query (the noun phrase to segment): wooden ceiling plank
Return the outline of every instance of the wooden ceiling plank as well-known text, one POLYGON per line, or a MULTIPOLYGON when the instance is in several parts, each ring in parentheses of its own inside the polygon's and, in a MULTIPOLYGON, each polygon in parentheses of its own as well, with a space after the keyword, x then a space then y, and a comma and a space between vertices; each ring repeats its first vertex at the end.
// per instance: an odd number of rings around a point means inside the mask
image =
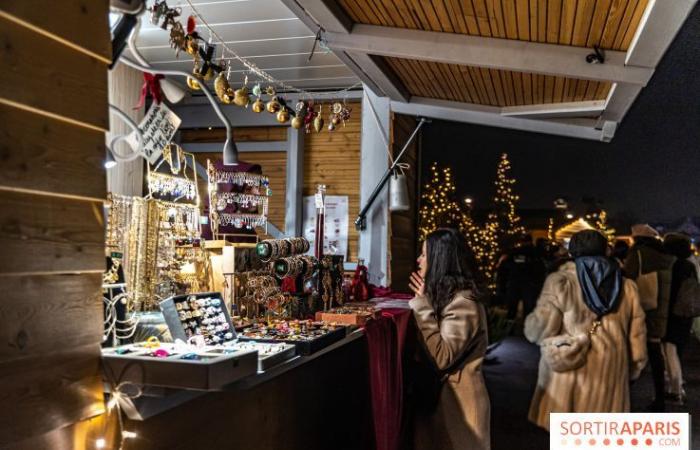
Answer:
POLYGON ((559 38, 561 19, 561 11, 562 7, 561 0, 549 0, 547 12, 547 35, 546 42, 549 43, 555 44, 559 42, 559 38))
POLYGON ((396 4, 387 0, 377 0, 376 3, 377 9, 381 11, 384 17, 388 17, 394 25, 394 26, 404 28, 410 28, 404 18, 399 12, 396 4))
POLYGON ((547 35, 547 17, 548 9, 547 0, 530 0, 533 1, 537 1, 537 42, 545 43, 547 35))
POLYGON ((598 87, 596 91, 594 99, 597 100, 605 100, 607 97, 611 87, 611 84, 608 82, 598 82, 598 87))
POLYGON ((611 2, 610 11, 607 20, 604 26, 603 32, 600 39, 600 47, 604 49, 612 49, 613 47, 615 36, 622 20, 625 10, 625 6, 630 2, 627 0, 614 0, 611 2))
POLYGON ((512 72, 512 76, 513 80, 515 96, 515 102, 517 106, 523 105, 525 101, 524 98, 524 93, 522 76, 523 74, 519 72, 512 72))
POLYGON ((545 103, 545 77, 547 76, 539 74, 537 77, 537 87, 538 99, 538 103, 545 103))
POLYGON ((430 23, 423 9, 421 0, 410 0, 410 5, 414 13, 414 17, 417 18, 418 22, 419 28, 425 30, 431 30, 430 23))
POLYGON ((463 101, 467 103, 474 103, 465 84, 464 78, 462 77, 457 65, 445 64, 444 69, 446 73, 452 81, 454 83, 455 87, 459 94, 459 98, 463 101))
POLYGON ((634 11, 630 24, 625 33, 621 46, 621 50, 625 50, 629 49, 631 42, 635 35, 638 26, 644 14, 647 4, 647 0, 641 0, 637 5, 634 11))
POLYGON ((564 102, 563 97, 565 78, 563 77, 555 77, 554 82, 553 102, 559 103, 564 102))
POLYGON ((460 66, 456 65, 455 67, 458 75, 462 80, 462 82, 468 91, 471 103, 480 104, 482 103, 475 83, 468 68, 464 66, 460 66))
POLYGON ((473 81, 478 93, 478 96, 481 104, 486 105, 491 104, 484 81, 481 72, 478 68, 472 67, 468 67, 468 70, 472 81, 473 81))
POLYGON ((589 82, 586 80, 578 80, 574 100, 577 101, 583 101, 588 87, 589 82))
POLYGON ((366 10, 359 5, 357 0, 342 0, 343 2, 342 6, 349 14, 353 20, 353 21, 363 23, 374 23, 371 17, 368 15, 366 10))
POLYGON ((530 35, 530 40, 537 43, 538 29, 538 4, 537 0, 529 0, 529 13, 530 35))
POLYGON ((476 68, 484 85, 488 100, 488 105, 498 106, 498 100, 496 96, 495 89, 491 77, 490 73, 488 69, 480 68, 476 68))
POLYGON ((501 2, 501 9, 503 16, 503 21, 505 26, 506 32, 506 37, 509 39, 518 39, 518 29, 517 14, 516 5, 514 0, 507 0, 505 3, 501 2))
POLYGON ((436 80, 437 87, 440 89, 443 99, 456 99, 457 92, 455 92, 453 84, 445 77, 443 72, 441 69, 442 64, 438 63, 421 61, 420 64, 425 67, 427 71, 432 74, 432 79, 436 80))
POLYGON ((500 75, 501 71, 496 69, 488 69, 492 83, 494 87, 497 100, 497 106, 505 106, 506 102, 504 88, 503 84, 501 81, 500 75))
POLYGON ((521 73, 522 79, 523 104, 533 104, 532 83, 532 75, 529 73, 521 73))
POLYGON ((561 22, 558 43, 564 45, 571 45, 575 20, 577 4, 577 0, 567 0, 562 3, 561 22))
POLYGON ((638 4, 641 0, 628 0, 624 11, 623 16, 618 27, 615 31, 615 35, 613 43, 612 48, 616 50, 622 50, 622 46, 626 30, 629 28, 635 10, 638 4))
POLYGON ((588 83, 588 85, 586 91, 584 95, 584 101, 588 101, 596 99, 595 98, 595 94, 597 90, 598 86, 598 82, 596 81, 592 81, 588 83))
MULTIPOLYGON (((487 37, 496 36, 493 32, 485 0, 461 0, 465 14, 468 10, 468 4, 470 4, 475 17, 477 25, 475 34, 487 37)), ((467 20, 468 27, 471 21, 467 20)), ((470 33, 472 33, 472 28, 470 28, 470 33)))
POLYGON ((567 101, 574 101, 575 99, 578 82, 580 80, 576 79, 568 79, 569 81, 569 86, 567 94, 567 101))
POLYGON ((444 0, 432 0, 431 3, 441 26, 443 32, 447 32, 451 33, 456 32, 456 28, 452 21, 452 17, 448 14, 447 9, 443 1, 444 0))
POLYGON ((419 88, 412 76, 403 68, 402 64, 402 60, 397 58, 393 58, 387 57, 385 59, 388 65, 394 72, 401 81, 402 81, 409 91, 411 95, 424 95, 419 88))
POLYGON ((414 72, 416 77, 420 80, 425 91, 429 93, 433 97, 439 97, 440 93, 437 88, 436 83, 430 81, 435 79, 430 74, 426 72, 424 67, 420 63, 419 61, 411 60, 404 60, 412 68, 414 72))
POLYGON ((390 0, 384 0, 387 4, 391 5, 393 3, 398 10, 398 12, 402 17, 408 28, 413 29, 418 29, 419 27, 418 22, 413 11, 410 6, 405 0, 394 2, 390 0))
POLYGON ((508 106, 517 106, 516 100, 515 89, 513 78, 513 71, 501 71, 501 77, 505 88, 506 100, 508 106))
POLYGON ((518 35, 518 39, 523 40, 529 41, 530 39, 529 1, 530 0, 516 0, 516 7, 515 5, 516 12, 518 35))
POLYGON ((553 103, 554 85, 554 76, 545 76, 544 79, 545 84, 544 89, 544 103, 553 103))
POLYGON ((429 24, 428 30, 437 31, 445 31, 438 16, 433 3, 434 0, 425 0, 421 2, 422 8, 427 19, 429 24))
POLYGON ((562 102, 566 102, 570 101, 569 97, 568 96, 568 92, 569 88, 570 80, 569 78, 563 78, 562 97, 562 102))
POLYGON ((586 44, 594 10, 596 0, 578 0, 575 23, 574 25, 573 36, 571 45, 582 47, 586 47, 586 44))
POLYGON ((454 18, 454 22, 455 32, 458 32, 462 34, 470 34, 468 28, 466 24, 466 16, 461 7, 459 0, 446 0, 446 5, 449 15, 454 18))
POLYGON ((505 38, 505 28, 503 22, 502 12, 500 0, 486 0, 487 16, 488 14, 492 35, 494 37, 505 38))
POLYGON ((365 2, 366 8, 371 10, 375 17, 376 23, 378 25, 392 26, 397 27, 397 25, 383 8, 381 4, 379 4, 374 0, 370 0, 365 2))
POLYGON ((594 12, 591 23, 591 27, 589 33, 586 46, 589 47, 600 46, 600 43, 603 32, 611 11, 612 1, 610 0, 598 0, 594 12))

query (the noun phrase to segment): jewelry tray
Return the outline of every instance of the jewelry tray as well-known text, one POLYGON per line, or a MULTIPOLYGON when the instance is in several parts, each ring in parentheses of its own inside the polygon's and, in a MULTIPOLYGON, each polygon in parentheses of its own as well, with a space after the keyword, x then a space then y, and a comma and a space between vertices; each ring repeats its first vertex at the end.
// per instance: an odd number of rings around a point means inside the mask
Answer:
POLYGON ((296 347, 296 353, 303 356, 308 356, 329 346, 345 338, 347 334, 347 327, 343 326, 339 326, 338 328, 312 340, 291 340, 287 339, 259 338, 247 337, 240 333, 237 340, 242 341, 251 341, 265 343, 282 343, 291 344, 296 347))
POLYGON ((258 351, 235 351, 231 353, 209 353, 210 347, 193 352, 199 360, 181 359, 186 353, 178 352, 172 344, 160 344, 159 348, 168 350, 171 356, 163 357, 149 356, 154 349, 135 344, 102 349, 102 358, 106 367, 118 383, 127 381, 135 384, 197 390, 219 390, 226 385, 257 373, 258 363, 258 351), (119 351, 130 351, 120 355, 119 351))
MULTIPOLYGON (((222 307, 220 308, 224 315, 232 336, 229 342, 234 340, 237 336, 235 328, 232 323, 228 308, 226 308, 222 296, 219 292, 209 292, 205 293, 189 294, 174 296, 163 300, 159 305, 173 340, 180 339, 186 342, 189 340, 179 316, 179 312, 176 307, 176 303, 182 302, 193 295, 196 299, 206 298, 215 298, 220 300, 222 307)), ((199 319, 192 319, 195 320, 199 322, 199 319)))
POLYGON ((264 372, 275 366, 280 364, 296 356, 296 346, 282 342, 276 343, 264 343, 252 341, 244 341, 246 342, 227 343, 222 347, 208 352, 213 353, 224 353, 237 350, 246 351, 254 350, 258 352, 258 372, 264 372), (266 347, 270 346, 276 347, 275 352, 270 354, 266 353, 266 347))

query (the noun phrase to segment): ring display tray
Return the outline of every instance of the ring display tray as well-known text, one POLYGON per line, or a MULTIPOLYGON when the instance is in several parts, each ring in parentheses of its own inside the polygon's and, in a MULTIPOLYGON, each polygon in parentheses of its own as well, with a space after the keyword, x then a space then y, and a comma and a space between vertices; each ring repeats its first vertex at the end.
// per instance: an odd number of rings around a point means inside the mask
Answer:
POLYGON ((209 349, 203 348, 193 352, 181 352, 174 346, 161 346, 157 348, 148 348, 138 344, 102 349, 102 357, 107 369, 120 382, 127 381, 138 385, 157 386, 186 389, 203 390, 218 390, 228 384, 257 373, 258 365, 258 355, 256 350, 239 350, 220 354, 209 353, 209 349), (163 349, 167 351, 167 356, 154 356, 155 352, 163 349))
POLYGON ((283 343, 266 343, 250 341, 240 342, 231 344, 227 344, 223 347, 209 352, 210 353, 216 353, 242 351, 258 351, 258 372, 264 372, 271 368, 280 364, 296 356, 296 349, 294 345, 283 343))
POLYGON ((264 343, 285 343, 294 345, 298 355, 307 356, 325 348, 330 345, 343 339, 347 334, 347 329, 344 325, 336 328, 328 331, 323 335, 310 339, 291 339, 280 336, 252 335, 246 335, 246 333, 250 333, 249 329, 243 331, 238 337, 240 341, 252 341, 264 343))

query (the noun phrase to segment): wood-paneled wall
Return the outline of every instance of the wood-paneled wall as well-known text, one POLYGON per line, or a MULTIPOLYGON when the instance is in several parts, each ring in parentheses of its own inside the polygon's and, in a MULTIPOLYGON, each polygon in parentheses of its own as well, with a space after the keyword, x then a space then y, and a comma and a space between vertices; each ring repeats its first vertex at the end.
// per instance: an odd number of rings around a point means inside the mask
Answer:
POLYGON ((0 239, 3 257, 0 266, 0 288, 4 292, 0 304, 0 378, 2 382, 0 397, 0 448, 84 448, 90 426, 84 420, 104 412, 100 367, 100 346, 102 331, 101 275, 105 265, 102 211, 106 185, 102 162, 105 154, 104 135, 109 123, 107 104, 107 64, 111 56, 107 1, 77 1, 53 2, 42 1, 0 3, 0 121, 0 239))
MULTIPOLYGON (((313 132, 305 135, 304 156, 304 173, 303 196, 314 195, 319 184, 325 184, 327 188, 327 195, 347 195, 349 199, 349 217, 348 254, 345 260, 352 261, 357 261, 359 236, 354 226, 354 221, 360 210, 360 170, 361 112, 361 103, 357 102, 347 103, 352 110, 351 120, 347 122, 345 127, 339 125, 333 133, 326 130, 318 133, 313 132)), ((323 120, 327 120, 326 114, 323 120)), ((327 106, 324 111, 328 111, 327 106)))
MULTIPOLYGON (((411 143, 402 157, 401 162, 410 164, 410 168, 406 171, 406 175, 410 209, 406 211, 390 213, 389 276, 392 289, 401 292, 410 292, 408 283, 411 272, 415 269, 415 262, 417 255, 419 190, 420 182, 420 143, 421 135, 419 134, 411 143)), ((394 157, 398 155, 417 125, 416 119, 412 116, 397 114, 392 117, 391 135, 392 153, 394 157)))

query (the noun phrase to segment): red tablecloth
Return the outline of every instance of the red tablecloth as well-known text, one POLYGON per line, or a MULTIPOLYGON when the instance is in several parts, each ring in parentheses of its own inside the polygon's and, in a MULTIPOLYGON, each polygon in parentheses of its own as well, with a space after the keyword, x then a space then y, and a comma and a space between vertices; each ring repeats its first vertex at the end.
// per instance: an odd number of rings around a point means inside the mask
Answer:
POLYGON ((368 344, 370 381, 376 443, 376 450, 398 450, 401 442, 401 431, 403 408, 403 378, 402 357, 407 330, 411 314, 411 309, 386 309, 381 311, 381 317, 376 320, 369 321, 365 328, 368 344))

